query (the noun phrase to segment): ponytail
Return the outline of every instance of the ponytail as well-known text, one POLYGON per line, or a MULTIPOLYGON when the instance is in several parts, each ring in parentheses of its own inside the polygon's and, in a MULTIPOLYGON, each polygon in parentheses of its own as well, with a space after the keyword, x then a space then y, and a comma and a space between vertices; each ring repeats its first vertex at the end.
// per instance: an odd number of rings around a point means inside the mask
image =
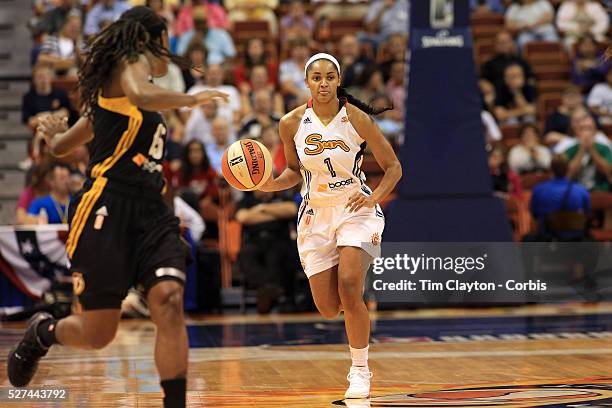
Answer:
POLYGON ((339 100, 345 100, 349 103, 355 106, 362 111, 370 115, 377 115, 386 111, 394 109, 393 104, 390 106, 384 106, 380 108, 375 108, 369 104, 366 103, 349 94, 343 86, 338 86, 337 91, 337 95, 339 100))

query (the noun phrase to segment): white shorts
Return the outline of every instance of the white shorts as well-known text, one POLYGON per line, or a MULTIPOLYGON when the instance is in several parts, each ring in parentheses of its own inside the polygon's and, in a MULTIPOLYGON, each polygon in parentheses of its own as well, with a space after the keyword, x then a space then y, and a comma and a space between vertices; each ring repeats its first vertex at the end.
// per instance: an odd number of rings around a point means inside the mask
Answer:
POLYGON ((332 206, 320 207, 312 207, 310 203, 303 202, 298 211, 297 240, 297 245, 302 266, 308 278, 313 275, 333 267, 339 263, 339 254, 338 247, 343 246, 359 247, 363 249, 372 257, 380 257, 380 244, 385 223, 382 211, 378 204, 373 208, 363 207, 356 212, 349 212, 346 207, 346 202, 332 206))

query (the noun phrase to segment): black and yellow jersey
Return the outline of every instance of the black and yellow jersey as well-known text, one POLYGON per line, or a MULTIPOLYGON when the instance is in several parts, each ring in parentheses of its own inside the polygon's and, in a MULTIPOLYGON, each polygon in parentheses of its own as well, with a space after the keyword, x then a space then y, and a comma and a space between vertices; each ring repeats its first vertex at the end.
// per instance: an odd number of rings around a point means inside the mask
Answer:
POLYGON ((130 103, 127 97, 107 98, 100 96, 97 104, 93 110, 93 129, 94 137, 89 147, 90 153, 90 161, 87 171, 87 177, 94 180, 101 178, 146 189, 150 188, 161 192, 164 185, 162 166, 166 133, 166 126, 162 116, 157 112, 145 111, 130 103))

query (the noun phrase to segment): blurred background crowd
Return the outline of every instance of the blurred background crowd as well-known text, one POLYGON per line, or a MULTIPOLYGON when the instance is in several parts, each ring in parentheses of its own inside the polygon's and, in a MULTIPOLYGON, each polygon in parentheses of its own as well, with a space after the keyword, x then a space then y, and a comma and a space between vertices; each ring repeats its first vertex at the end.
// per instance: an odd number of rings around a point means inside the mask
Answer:
MULTIPOLYGON (((343 85, 356 97, 373 105, 394 105, 394 109, 374 118, 395 149, 411 136, 404 136, 404 106, 407 95, 408 39, 410 5, 408 0, 326 0, 316 1, 248 0, 200 1, 34 0, 29 25, 33 38, 31 89, 23 96, 22 120, 33 132, 41 115, 51 112, 74 122, 78 116, 78 96, 74 91, 77 71, 90 42, 105 27, 134 5, 147 5, 164 18, 169 28, 171 52, 189 58, 195 67, 186 70, 172 64, 166 77, 154 80, 161 86, 190 93, 213 88, 230 94, 229 103, 214 103, 198 108, 164 112, 168 128, 164 173, 175 196, 175 211, 188 228, 196 248, 198 271, 209 283, 208 307, 219 306, 215 288, 239 286, 251 289, 258 311, 265 314, 275 307, 284 312, 305 308, 307 292, 296 251, 294 222, 300 198, 298 189, 278 194, 240 192, 230 189, 221 177, 221 160, 225 147, 242 137, 261 141, 273 153, 275 174, 284 170, 285 161, 276 126, 283 114, 309 100, 303 76, 304 64, 313 52, 330 52, 341 64, 343 85)), ((493 190, 507 205, 507 215, 516 240, 583 239, 612 240, 611 195, 612 169, 612 62, 604 59, 610 31, 610 5, 608 1, 576 0, 470 0, 475 62, 482 102, 481 114, 493 190), (571 214, 563 218, 549 216, 561 209, 571 214)), ((28 175, 16 209, 16 224, 65 223, 69 198, 81 188, 89 156, 85 146, 60 162, 48 155, 44 145, 32 138, 26 156, 19 166, 28 175)), ((373 189, 383 174, 373 158, 366 154, 363 168, 373 189)))

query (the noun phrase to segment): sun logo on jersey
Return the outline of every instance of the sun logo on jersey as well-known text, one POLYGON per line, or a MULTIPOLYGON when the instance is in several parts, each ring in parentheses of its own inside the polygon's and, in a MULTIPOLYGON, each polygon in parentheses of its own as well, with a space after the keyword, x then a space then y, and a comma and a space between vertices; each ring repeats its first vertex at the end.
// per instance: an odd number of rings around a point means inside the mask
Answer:
POLYGON ((327 149, 333 150, 339 147, 346 152, 350 152, 350 149, 343 140, 322 140, 323 136, 320 134, 311 134, 305 138, 305 143, 315 148, 305 147, 304 150, 305 154, 310 155, 317 155, 321 153, 327 149))
POLYGON ((376 246, 380 244, 381 240, 380 234, 376 232, 372 235, 371 240, 372 244, 376 246))

